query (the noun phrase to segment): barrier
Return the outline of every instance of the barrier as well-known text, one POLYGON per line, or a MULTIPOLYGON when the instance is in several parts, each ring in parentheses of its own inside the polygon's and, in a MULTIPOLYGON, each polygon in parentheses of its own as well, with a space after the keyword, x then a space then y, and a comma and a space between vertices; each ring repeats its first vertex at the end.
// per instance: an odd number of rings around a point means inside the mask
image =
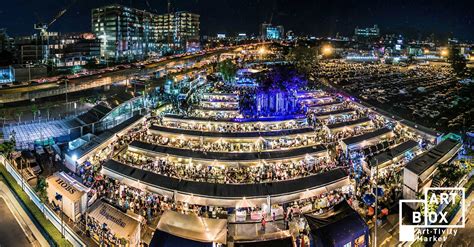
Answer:
MULTIPOLYGON (((4 156, 0 156, 0 162, 21 187, 25 190, 24 191, 32 201, 40 210, 45 216, 53 225, 55 227, 61 232, 62 229, 61 218, 52 211, 48 206, 44 204, 29 185, 12 166, 4 156)), ((68 224, 63 224, 64 228, 64 236, 73 246, 82 247, 87 246, 68 224)))

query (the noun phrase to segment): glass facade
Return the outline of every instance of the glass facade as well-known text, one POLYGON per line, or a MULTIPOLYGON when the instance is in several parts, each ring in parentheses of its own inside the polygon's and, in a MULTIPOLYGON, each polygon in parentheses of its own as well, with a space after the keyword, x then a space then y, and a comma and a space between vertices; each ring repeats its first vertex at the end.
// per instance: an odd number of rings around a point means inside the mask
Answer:
POLYGON ((169 46, 182 49, 188 39, 199 39, 199 15, 186 12, 177 12, 169 14, 159 15, 145 11, 126 7, 119 5, 110 5, 105 7, 97 8, 92 10, 92 30, 101 41, 101 55, 104 59, 111 60, 120 60, 141 59, 151 52, 158 52, 162 46, 169 43, 169 46))

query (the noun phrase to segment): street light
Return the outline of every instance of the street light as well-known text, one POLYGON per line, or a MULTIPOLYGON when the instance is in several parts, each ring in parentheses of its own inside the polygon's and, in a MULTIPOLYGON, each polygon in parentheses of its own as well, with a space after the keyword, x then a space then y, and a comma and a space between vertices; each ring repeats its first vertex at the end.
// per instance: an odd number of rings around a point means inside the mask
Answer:
POLYGON ((377 247, 377 229, 378 211, 378 174, 379 170, 378 163, 378 159, 375 159, 376 169, 375 182, 376 186, 375 188, 376 192, 375 199, 375 225, 374 242, 374 246, 377 247))
POLYGON ((322 47, 322 51, 323 55, 328 56, 332 54, 334 49, 331 45, 325 45, 322 47))
POLYGON ((442 49, 444 50, 441 50, 441 56, 443 57, 447 57, 449 53, 450 52, 446 49, 442 49))
POLYGON ((57 193, 56 192, 55 198, 57 201, 61 201, 61 234, 63 239, 64 237, 64 228, 63 213, 64 215, 63 210, 63 196, 61 194, 57 193))

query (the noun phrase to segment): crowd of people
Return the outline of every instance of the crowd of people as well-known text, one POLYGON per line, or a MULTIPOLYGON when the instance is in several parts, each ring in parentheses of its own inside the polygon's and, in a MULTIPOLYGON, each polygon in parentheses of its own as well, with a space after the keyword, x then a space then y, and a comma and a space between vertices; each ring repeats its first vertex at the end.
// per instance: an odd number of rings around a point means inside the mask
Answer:
POLYGON ((305 119, 298 119, 281 122, 224 122, 202 121, 203 122, 189 120, 185 121, 177 121, 173 119, 164 117, 159 117, 155 122, 162 126, 172 128, 201 131, 216 132, 236 133, 245 132, 255 132, 276 131, 305 128, 310 127, 305 119))
POLYGON ((257 152, 271 150, 276 150, 284 148, 295 148, 318 144, 318 137, 312 132, 308 135, 291 137, 269 138, 267 139, 261 138, 251 141, 242 141, 238 142, 226 141, 223 138, 213 142, 203 140, 199 137, 186 139, 182 138, 173 138, 158 134, 140 135, 140 141, 158 145, 168 146, 177 148, 193 150, 193 151, 214 152, 257 152))
POLYGON ((194 181, 214 183, 234 184, 249 183, 258 183, 280 181, 299 178, 316 174, 336 168, 336 162, 326 158, 317 158, 315 159, 307 158, 296 161, 286 162, 271 162, 250 166, 237 166, 239 167, 216 165, 188 164, 172 161, 165 157, 161 158, 153 158, 136 153, 130 152, 124 152, 116 157, 117 161, 121 162, 125 164, 154 172, 161 175, 194 181))

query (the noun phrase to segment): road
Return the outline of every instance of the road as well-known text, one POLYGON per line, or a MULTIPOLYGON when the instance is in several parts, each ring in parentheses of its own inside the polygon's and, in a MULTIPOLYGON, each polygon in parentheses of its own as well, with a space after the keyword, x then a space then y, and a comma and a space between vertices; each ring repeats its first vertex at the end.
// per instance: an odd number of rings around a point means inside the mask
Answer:
POLYGON ((36 226, 29 217, 10 190, 0 178, 0 247, 21 246, 49 246, 49 244, 36 226))
MULTIPOLYGON (((27 85, 15 86, 8 88, 0 88, 0 104, 13 104, 16 102, 25 101, 65 94, 67 92, 71 93, 104 86, 109 85, 115 82, 125 80, 130 76, 137 74, 145 75, 155 72, 167 64, 173 64, 193 59, 199 60, 211 56, 220 54, 226 52, 230 49, 234 49, 241 46, 234 47, 224 47, 220 49, 208 52, 204 54, 196 54, 180 57, 171 58, 166 60, 147 65, 143 69, 135 68, 129 68, 103 73, 99 75, 94 75, 70 79, 67 87, 64 83, 59 85, 55 82, 50 82, 33 85, 27 85)), ((248 45, 240 45, 244 47, 248 45)))
MULTIPOLYGON (((444 242, 437 242, 436 247, 441 246, 454 246, 463 247, 474 246, 474 236, 473 232, 474 228, 474 193, 470 193, 472 194, 466 199, 466 217, 465 228, 458 229, 457 234, 451 234, 447 236, 447 240, 444 242)), ((453 220, 453 223, 459 222, 461 218, 459 211, 453 220)))
POLYGON ((0 221, 0 246, 10 246, 14 247, 17 246, 32 246, 27 237, 16 220, 14 216, 8 207, 4 199, 0 196, 0 216, 1 214, 0 221))

